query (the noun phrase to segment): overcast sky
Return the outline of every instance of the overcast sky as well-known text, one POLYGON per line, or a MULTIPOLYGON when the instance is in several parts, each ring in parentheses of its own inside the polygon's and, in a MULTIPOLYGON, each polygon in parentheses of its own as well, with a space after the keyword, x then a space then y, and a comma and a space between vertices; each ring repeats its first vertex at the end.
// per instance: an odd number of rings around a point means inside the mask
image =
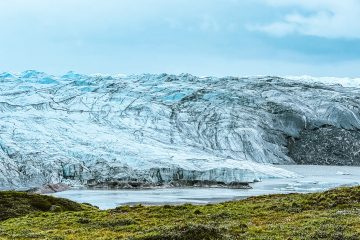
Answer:
POLYGON ((54 74, 61 74, 71 70, 82 73, 175 73, 187 72, 197 75, 234 75, 238 76, 251 75, 303 75, 326 76, 360 76, 360 0, 0 0, 0 71, 20 72, 29 69, 34 69, 54 74))

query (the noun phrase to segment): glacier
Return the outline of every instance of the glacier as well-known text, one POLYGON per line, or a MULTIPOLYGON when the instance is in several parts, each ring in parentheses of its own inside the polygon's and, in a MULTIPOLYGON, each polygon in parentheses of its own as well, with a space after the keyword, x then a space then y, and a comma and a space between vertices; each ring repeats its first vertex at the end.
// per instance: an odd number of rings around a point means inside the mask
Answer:
POLYGON ((327 78, 258 76, 254 77, 198 77, 188 74, 173 75, 168 74, 114 75, 86 75, 70 72, 62 76, 54 76, 38 71, 31 70, 20 73, 0 73, 0 188, 41 186, 45 184, 62 182, 70 185, 124 187, 125 182, 127 187, 161 185, 189 182, 210 182, 228 184, 260 181, 265 178, 284 178, 295 177, 295 173, 275 166, 279 164, 293 164, 302 163, 304 157, 318 161, 309 164, 325 164, 331 157, 331 163, 349 165, 360 165, 360 153, 352 149, 360 149, 360 91, 358 79, 345 79, 327 78), (322 142, 317 133, 318 129, 329 129, 331 138, 337 139, 336 143, 339 150, 330 152, 331 156, 325 154, 331 140, 322 142), (313 141, 318 145, 321 155, 315 150, 310 153, 320 155, 312 158, 306 150, 313 141), (341 161, 351 159, 350 163, 341 161), (352 151, 352 155, 345 155, 352 151))

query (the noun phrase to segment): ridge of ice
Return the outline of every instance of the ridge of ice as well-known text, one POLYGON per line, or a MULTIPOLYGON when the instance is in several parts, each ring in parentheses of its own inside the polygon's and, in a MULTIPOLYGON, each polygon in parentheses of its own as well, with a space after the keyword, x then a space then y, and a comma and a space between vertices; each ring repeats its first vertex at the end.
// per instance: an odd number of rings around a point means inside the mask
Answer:
POLYGON ((360 77, 315 77, 307 75, 302 75, 304 76, 286 76, 285 78, 292 80, 306 82, 318 82, 326 84, 339 84, 343 86, 344 87, 354 87, 359 88, 360 86, 360 77))

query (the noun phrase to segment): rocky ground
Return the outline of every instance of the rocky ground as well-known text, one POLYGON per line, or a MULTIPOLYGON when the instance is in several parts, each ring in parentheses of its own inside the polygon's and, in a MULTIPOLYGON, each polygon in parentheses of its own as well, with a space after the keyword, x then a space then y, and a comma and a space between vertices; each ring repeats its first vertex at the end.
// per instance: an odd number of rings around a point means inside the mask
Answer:
POLYGON ((305 129, 301 131, 299 137, 295 138, 289 138, 289 155, 296 163, 301 164, 335 165, 360 166, 360 130, 349 130, 338 128, 331 126, 325 126, 314 129, 305 129))

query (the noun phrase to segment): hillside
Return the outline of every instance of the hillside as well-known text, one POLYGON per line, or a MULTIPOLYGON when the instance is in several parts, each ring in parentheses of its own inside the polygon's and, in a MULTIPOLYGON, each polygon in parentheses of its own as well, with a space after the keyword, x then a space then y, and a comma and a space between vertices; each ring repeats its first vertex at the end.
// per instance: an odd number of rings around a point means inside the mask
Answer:
MULTIPOLYGON (((340 188, 321 193, 304 194, 272 195, 249 198, 245 200, 222 203, 218 204, 197 206, 188 204, 176 206, 157 206, 147 207, 139 205, 133 206, 123 206, 112 210, 102 211, 83 205, 84 210, 52 212, 37 211, 21 216, 15 214, 10 219, 0 221, 0 239, 7 239, 149 239, 168 239, 190 239, 194 240, 207 239, 342 239, 356 240, 360 238, 360 186, 350 188, 340 188)), ((16 194, 10 199, 4 201, 4 197, 10 193, 0 192, 1 210, 8 204, 15 206, 23 203, 25 195, 16 194)), ((49 198, 44 196, 37 196, 45 199, 49 198)))

